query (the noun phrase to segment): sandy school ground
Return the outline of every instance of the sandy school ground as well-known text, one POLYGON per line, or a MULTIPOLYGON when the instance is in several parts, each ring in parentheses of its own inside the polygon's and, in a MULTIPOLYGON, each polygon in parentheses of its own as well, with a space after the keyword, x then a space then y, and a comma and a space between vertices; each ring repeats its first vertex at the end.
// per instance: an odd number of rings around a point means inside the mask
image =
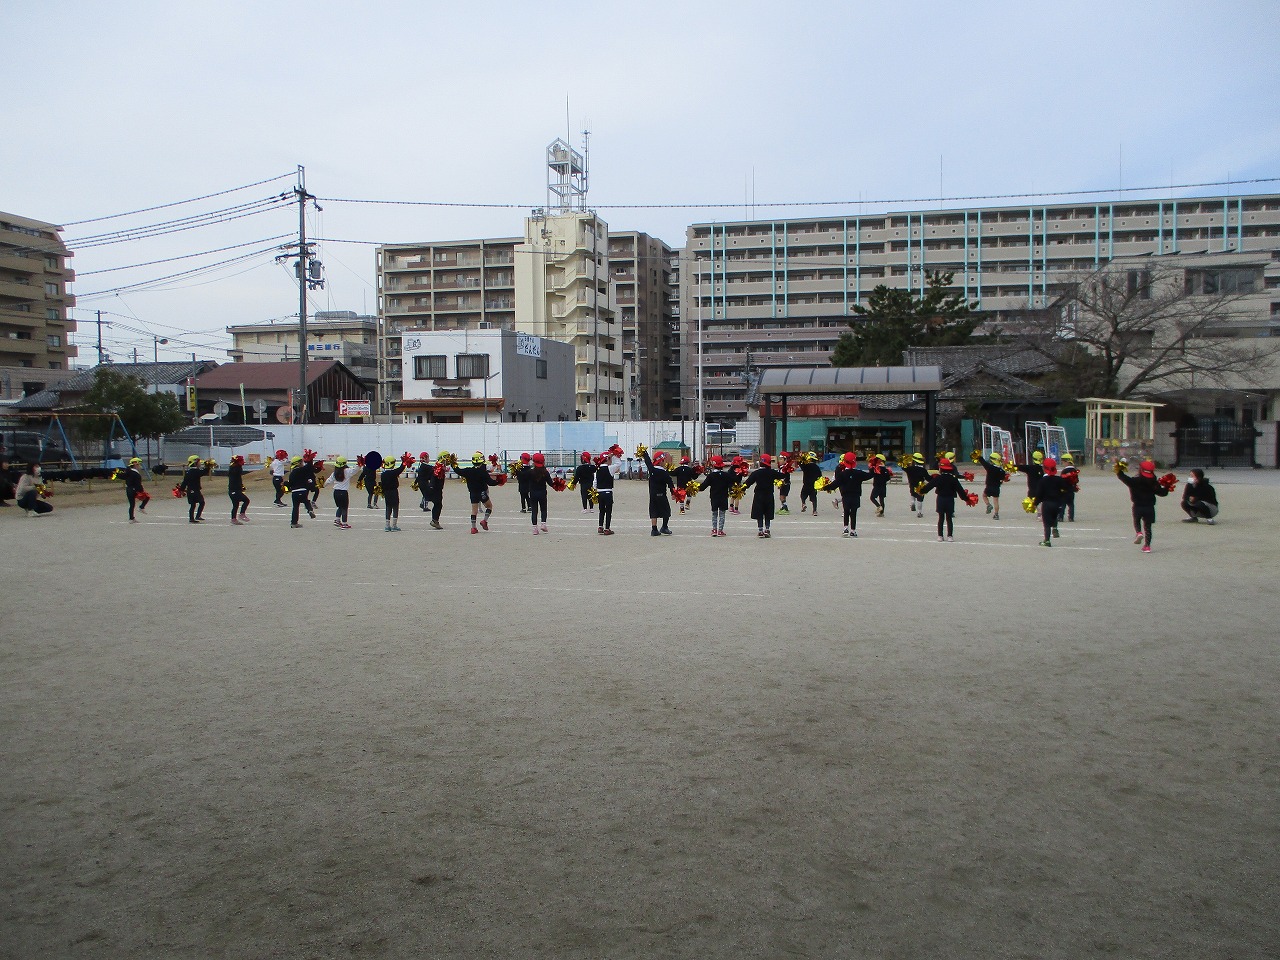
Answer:
POLYGON ((572 493, 551 494, 551 535, 531 537, 512 486, 499 490, 492 532, 469 536, 463 484, 448 485, 444 531, 431 531, 408 490, 398 536, 354 492, 351 532, 317 521, 295 531, 258 484, 246 528, 227 525, 224 482, 209 480, 208 524, 193 527, 160 482, 145 523, 127 526, 121 494, 55 496, 55 514, 30 521, 12 506, 0 512, 6 561, 0 635, 0 957, 214 957, 1274 957, 1280 938, 1280 764, 1278 760, 1280 476, 1210 472, 1225 506, 1217 527, 1181 525, 1175 498, 1161 502, 1153 555, 1131 544, 1126 490, 1108 474, 1086 474, 1077 522, 1048 550, 1014 483, 1000 523, 961 506, 955 544, 939 544, 895 484, 883 520, 863 506, 860 540, 844 540, 827 496, 817 518, 793 512, 760 541, 746 517, 731 518, 726 539, 710 538, 705 498, 662 539, 648 537, 643 486, 620 485, 614 537, 600 537, 572 493))

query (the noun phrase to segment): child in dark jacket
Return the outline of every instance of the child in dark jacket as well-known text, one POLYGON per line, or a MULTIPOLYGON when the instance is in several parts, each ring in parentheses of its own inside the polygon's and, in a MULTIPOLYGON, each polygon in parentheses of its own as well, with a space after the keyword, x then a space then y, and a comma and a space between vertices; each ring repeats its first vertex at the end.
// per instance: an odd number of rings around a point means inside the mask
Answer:
POLYGON ((954 541, 953 531, 955 503, 957 497, 968 499, 968 494, 961 484, 950 460, 942 457, 938 462, 939 472, 931 478, 919 492, 922 496, 931 490, 935 492, 936 502, 938 541, 954 541))
POLYGON ((1129 489, 1132 506, 1132 515, 1135 534, 1134 543, 1143 545, 1143 553, 1151 553, 1152 528, 1156 518, 1156 498, 1168 496, 1168 490, 1160 484, 1155 475, 1155 462, 1145 459, 1139 466, 1139 476, 1130 478, 1123 470, 1123 460, 1117 464, 1117 476, 1129 489))
POLYGON ((488 520, 492 513, 492 502, 488 494, 488 488, 500 484, 490 473, 483 453, 476 450, 471 459, 471 465, 467 467, 460 466, 455 468, 455 472, 466 482, 471 503, 471 534, 477 534, 477 518, 480 504, 485 506, 484 517, 479 520, 479 527, 488 532, 488 520))
POLYGON ((701 487, 707 491, 710 502, 712 521, 711 536, 716 537, 723 537, 725 519, 729 509, 730 490, 738 480, 738 475, 731 469, 726 467, 721 456, 715 455, 710 458, 710 468, 701 479, 701 487))
POLYGON ((231 503, 231 513, 230 522, 235 525, 240 525, 248 520, 246 513, 250 500, 246 495, 243 476, 244 470, 244 457, 237 455, 231 458, 228 474, 228 493, 231 503))
POLYGON ((1059 536, 1058 526, 1060 511, 1070 484, 1066 479, 1058 475, 1055 458, 1045 458, 1042 464, 1042 474, 1032 506, 1039 508, 1044 534, 1041 546, 1052 547, 1052 539, 1059 536))
POLYGON ((134 523, 138 522, 135 516, 135 506, 145 511, 146 502, 150 499, 145 493, 141 471, 142 462, 140 458, 135 457, 130 460, 124 474, 125 491, 129 509, 129 522, 134 523))
POLYGON ((912 495, 911 508, 918 516, 923 517, 924 513, 923 504, 923 496, 916 491, 929 482, 930 478, 929 472, 925 465, 924 455, 920 453, 914 453, 904 468, 908 486, 912 495))
POLYGON ((648 472, 649 504, 649 517, 651 521, 651 536, 671 535, 669 524, 671 513, 670 502, 667 492, 674 493, 676 489, 674 479, 665 467, 667 455, 661 452, 652 457, 647 450, 642 447, 638 450, 648 472))
POLYGON ((844 529, 842 537, 857 538, 857 516, 861 500, 863 483, 873 479, 872 472, 857 467, 857 454, 851 450, 843 454, 835 472, 832 486, 838 490, 844 513, 844 529))
POLYGON ((384 457, 379 481, 384 505, 385 523, 384 532, 401 532, 398 525, 399 499, 399 480, 408 464, 403 461, 398 462, 394 457, 384 457))
POLYGON ((186 468, 178 487, 179 493, 185 493, 189 506, 189 523, 202 523, 202 515, 206 500, 202 495, 201 483, 206 471, 198 456, 192 455, 188 459, 186 468))
POLYGON ((317 487, 315 472, 312 462, 306 460, 301 456, 294 456, 290 458, 291 469, 287 480, 287 484, 292 502, 291 528, 298 528, 302 526, 299 521, 301 510, 305 509, 309 517, 315 519, 316 515, 311 505, 311 495, 317 487))
POLYGON ((789 480, 789 475, 772 467, 772 457, 768 454, 762 454, 760 458, 760 466, 750 473, 745 481, 745 488, 755 487, 750 517, 757 521, 759 538, 771 538, 770 526, 775 513, 774 491, 777 485, 781 490, 789 480))

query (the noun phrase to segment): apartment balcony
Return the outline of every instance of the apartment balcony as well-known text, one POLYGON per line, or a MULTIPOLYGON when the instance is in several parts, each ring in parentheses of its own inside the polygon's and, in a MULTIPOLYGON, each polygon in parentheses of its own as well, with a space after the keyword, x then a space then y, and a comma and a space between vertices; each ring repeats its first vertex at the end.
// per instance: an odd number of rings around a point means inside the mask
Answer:
MULTIPOLYGON (((25 329, 34 329, 44 326, 48 321, 34 313, 14 310, 0 303, 0 325, 21 327, 25 329)), ((0 339, 5 335, 1 332, 0 339)), ((68 329, 75 329, 73 326, 68 329)))
POLYGON ((42 285, 35 283, 22 283, 11 280, 0 281, 0 298, 6 298, 28 302, 45 299, 46 295, 42 285))
POLYGON ((26 248, 43 253, 48 253, 63 256, 67 252, 59 241, 41 236, 34 236, 14 230, 0 228, 0 245, 15 247, 26 248))
MULTIPOLYGON (((43 340, 37 340, 33 338, 19 338, 10 333, 6 335, 0 331, 0 357, 6 354, 20 354, 24 356, 33 356, 44 352, 46 346, 43 340)), ((4 361, 0 360, 0 366, 4 361)))
POLYGON ((3 248, 0 248, 0 269, 7 270, 28 275, 42 274, 46 271, 43 257, 29 256, 20 256, 16 254, 6 252, 3 248))

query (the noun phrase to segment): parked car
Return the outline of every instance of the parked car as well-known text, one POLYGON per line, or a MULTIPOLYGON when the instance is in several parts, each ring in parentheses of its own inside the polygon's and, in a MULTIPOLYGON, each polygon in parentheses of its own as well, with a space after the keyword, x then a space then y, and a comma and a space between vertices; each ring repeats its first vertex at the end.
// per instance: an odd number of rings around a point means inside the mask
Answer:
POLYGON ((57 464, 69 464, 72 456, 59 439, 48 437, 39 432, 5 427, 0 429, 0 460, 6 460, 14 467, 26 463, 57 464))

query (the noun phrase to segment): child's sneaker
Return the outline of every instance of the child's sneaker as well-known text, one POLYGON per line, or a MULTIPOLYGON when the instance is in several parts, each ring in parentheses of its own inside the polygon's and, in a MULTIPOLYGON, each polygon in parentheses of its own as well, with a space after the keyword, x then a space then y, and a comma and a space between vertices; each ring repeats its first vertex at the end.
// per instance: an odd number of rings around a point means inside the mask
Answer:
POLYGON ((1133 541, 1134 545, 1143 543, 1144 538, 1144 534, 1137 534, 1133 541))
POLYGON ((847 538, 850 536, 850 532, 847 527, 843 529, 842 537, 847 538))
POLYGON ((947 542, 954 542, 954 537, 952 536, 947 536, 946 538, 947 542))
POLYGON ((1052 543, 1051 540, 1045 540, 1040 542, 1040 545, 1044 547, 1052 547, 1052 543))
POLYGON ((1151 553, 1151 547, 1148 545, 1144 545, 1142 549, 1142 552, 1147 553, 1151 553))
POLYGON ((477 528, 473 525, 470 529, 470 533, 473 534, 477 534, 478 532, 477 528))
POLYGON ((938 536, 937 539, 938 542, 944 542, 944 537, 942 536, 938 536))
POLYGON ((1055 526, 1052 530, 1052 538, 1056 538, 1060 537, 1059 529, 1055 526))
POLYGON ((240 521, 234 517, 229 521, 233 525, 240 525, 240 521))
POLYGON ((789 514, 789 509, 784 503, 779 510, 779 514, 789 514))
POLYGON ((998 512, 993 515, 993 520, 998 521, 1001 519, 999 513, 998 515, 998 512))
POLYGON ((488 532, 489 529, 487 517, 481 520, 479 524, 481 528, 488 532))
POLYGON ((432 520, 429 525, 433 528, 438 530, 443 529, 441 524, 437 520, 432 520))
POLYGON ((533 535, 539 535, 539 530, 537 526, 533 526, 532 531, 533 535))
POLYGON ((342 527, 342 523, 340 520, 336 519, 333 522, 335 526, 340 527, 342 527))
POLYGON ((993 507, 991 504, 987 504, 986 509, 986 513, 989 515, 993 513, 993 507))
POLYGON ((850 531, 850 538, 858 538, 859 534, 855 531, 850 531))
POLYGON ((655 527, 651 527, 651 536, 656 537, 661 536, 660 531, 655 527))
POLYGON ((389 524, 386 524, 384 528, 385 533, 386 532, 392 532, 393 527, 389 524))
POLYGON ((543 533, 548 532, 548 526, 545 522, 540 524, 540 528, 543 533))
POLYGON ((1213 518, 1207 518, 1206 520, 1206 524, 1209 525, 1215 525, 1215 519, 1213 518))

